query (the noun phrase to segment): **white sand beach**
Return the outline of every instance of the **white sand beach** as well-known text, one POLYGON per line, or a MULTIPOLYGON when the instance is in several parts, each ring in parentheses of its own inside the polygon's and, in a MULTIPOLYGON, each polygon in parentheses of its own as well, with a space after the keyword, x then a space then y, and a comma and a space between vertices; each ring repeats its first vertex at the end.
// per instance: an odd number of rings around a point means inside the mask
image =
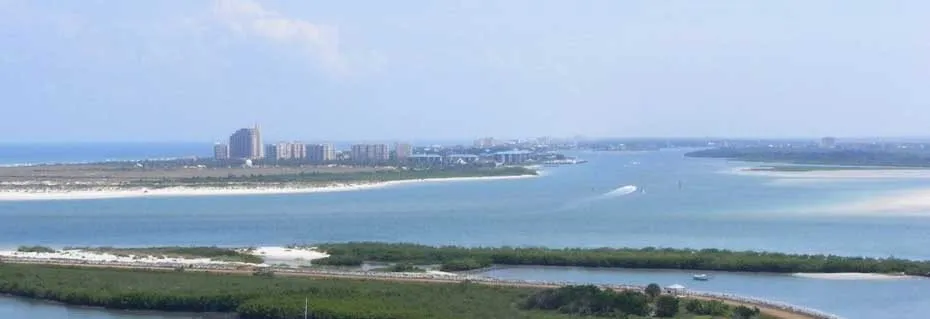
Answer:
POLYGON ((251 254, 264 258, 266 264, 278 262, 293 262, 310 261, 330 257, 327 253, 318 250, 314 247, 308 248, 297 248, 275 247, 260 247, 250 252, 251 254))
POLYGON ((497 180, 532 178, 541 175, 521 175, 513 176, 463 177, 404 180, 380 182, 338 183, 317 186, 243 187, 177 187, 158 189, 139 189, 101 188, 94 190, 68 191, 54 191, 48 192, 38 191, 0 190, 0 201, 24 201, 106 199, 143 197, 217 196, 244 195, 270 195, 354 191, 367 190, 393 186, 426 183, 436 183, 497 180))
MULTIPOLYGON (((216 265, 241 265, 246 263, 237 262, 217 261, 206 258, 172 258, 161 256, 123 255, 75 249, 59 250, 55 252, 21 252, 14 250, 0 251, 0 257, 8 257, 49 261, 75 261, 93 263, 114 263, 153 264, 216 265)), ((329 255, 314 248, 260 247, 246 252, 266 259, 263 265, 276 264, 300 264, 323 258, 329 257, 329 255)))
POLYGON ((884 280, 905 279, 909 279, 914 277, 903 275, 877 274, 870 273, 795 273, 794 276, 804 278, 831 280, 884 280))
POLYGON ((209 265, 242 264, 237 263, 218 261, 214 261, 208 258, 171 258, 150 256, 118 255, 80 250, 60 250, 52 253, 38 252, 0 251, 0 256, 51 261, 77 261, 93 263, 123 263, 146 264, 163 264, 167 263, 176 264, 209 265))

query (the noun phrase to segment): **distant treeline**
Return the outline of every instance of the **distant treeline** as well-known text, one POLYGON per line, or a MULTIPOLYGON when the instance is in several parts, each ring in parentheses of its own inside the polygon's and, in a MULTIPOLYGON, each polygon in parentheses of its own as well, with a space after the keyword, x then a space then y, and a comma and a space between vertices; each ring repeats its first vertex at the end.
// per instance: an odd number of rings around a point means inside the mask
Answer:
POLYGON ((35 245, 37 246, 19 246, 17 250, 19 252, 44 253, 52 253, 56 252, 56 250, 49 247, 35 245))
POLYGON ((650 248, 634 249, 630 248, 562 249, 538 248, 470 248, 451 246, 437 247, 413 244, 395 243, 354 242, 316 245, 332 257, 314 261, 315 264, 360 265, 363 261, 426 264, 441 264, 443 269, 449 271, 459 271, 483 268, 493 264, 500 265, 523 265, 633 268, 646 269, 673 269, 789 273, 802 272, 825 273, 848 272, 877 273, 901 273, 920 276, 930 276, 930 261, 916 261, 892 258, 845 257, 829 255, 808 255, 711 249, 696 250, 692 249, 650 248))
POLYGON ((118 269, 67 267, 40 265, 0 264, 0 294, 55 301, 73 305, 103 307, 114 309, 149 310, 184 312, 206 312, 237 313, 240 319, 282 319, 303 318, 305 301, 308 300, 309 318, 348 319, 386 319, 391 318, 430 319, 541 318, 545 319, 572 318, 568 315, 521 309, 515 306, 539 289, 502 287, 467 283, 453 284, 389 282, 384 281, 290 277, 237 275, 227 275, 202 272, 150 271, 118 269))
POLYGON ((893 150, 889 151, 873 150, 831 149, 809 148, 778 148, 754 147, 752 148, 716 148, 687 153, 684 155, 690 157, 721 158, 757 162, 827 165, 862 166, 913 167, 930 167, 930 151, 916 150, 893 150))

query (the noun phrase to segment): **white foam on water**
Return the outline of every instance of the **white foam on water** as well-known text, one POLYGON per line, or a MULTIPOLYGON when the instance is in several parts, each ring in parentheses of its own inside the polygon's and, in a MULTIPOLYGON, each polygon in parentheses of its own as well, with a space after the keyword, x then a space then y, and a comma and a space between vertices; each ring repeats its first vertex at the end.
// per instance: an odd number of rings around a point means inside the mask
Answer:
POLYGON ((602 197, 613 197, 627 195, 634 193, 640 189, 637 186, 633 185, 626 185, 613 190, 602 195, 602 197))

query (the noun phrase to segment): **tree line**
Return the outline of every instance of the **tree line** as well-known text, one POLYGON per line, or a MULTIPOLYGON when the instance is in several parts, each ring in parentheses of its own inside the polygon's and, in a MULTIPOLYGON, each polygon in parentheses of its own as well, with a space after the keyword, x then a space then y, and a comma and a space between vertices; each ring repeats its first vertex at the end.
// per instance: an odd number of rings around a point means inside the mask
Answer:
POLYGON ((909 275, 930 276, 930 261, 918 261, 894 258, 847 257, 830 255, 789 254, 781 253, 711 249, 633 248, 573 248, 559 249, 530 247, 522 248, 507 247, 493 248, 482 247, 472 248, 453 246, 438 247, 414 244, 398 243, 352 242, 316 245, 332 256, 314 262, 318 264, 361 265, 363 261, 386 262, 400 262, 418 264, 441 264, 443 269, 450 271, 461 271, 483 268, 493 264, 500 265, 603 267, 652 269, 673 269, 789 273, 803 272, 824 273, 849 272, 876 273, 901 273, 909 275))
POLYGON ((55 301, 71 305, 103 307, 113 309, 195 312, 236 313, 240 318, 259 319, 289 319, 303 318, 305 300, 309 301, 309 318, 346 319, 399 318, 418 319, 540 318, 546 319, 569 318, 566 314, 536 312, 515 307, 525 296, 535 293, 539 289, 489 286, 469 283, 454 284, 389 282, 385 281, 222 274, 203 272, 158 271, 104 268, 92 268, 13 264, 0 264, 0 294, 55 301))
POLYGON ((591 316, 615 318, 644 317, 674 318, 693 315, 710 316, 714 318, 732 318, 741 319, 762 318, 759 308, 750 308, 743 306, 731 307, 719 301, 706 301, 695 299, 683 299, 673 295, 661 294, 661 288, 656 284, 650 284, 645 291, 617 291, 604 289, 591 285, 568 286, 540 291, 527 297, 520 306, 525 309, 534 309, 550 311, 579 316, 591 316))

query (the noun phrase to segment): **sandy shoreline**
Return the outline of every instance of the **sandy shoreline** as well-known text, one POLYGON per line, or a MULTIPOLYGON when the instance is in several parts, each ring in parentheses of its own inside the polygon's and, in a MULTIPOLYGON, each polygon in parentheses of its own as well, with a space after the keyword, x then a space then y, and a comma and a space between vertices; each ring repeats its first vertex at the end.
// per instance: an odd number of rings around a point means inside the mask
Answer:
MULTIPOLYGON (((98 263, 128 263, 157 265, 162 264, 207 265, 242 265, 247 263, 237 262, 218 261, 207 258, 186 258, 144 255, 124 255, 77 249, 66 249, 53 252, 22 252, 14 250, 0 251, 0 257, 20 258, 40 261, 44 260, 71 261, 98 263)), ((329 257, 327 253, 311 248, 261 247, 247 252, 253 255, 261 257, 266 260, 264 265, 283 263, 289 264, 294 263, 298 264, 329 257)))
POLYGON ((123 198, 154 197, 216 196, 245 195, 272 195, 356 191, 410 184, 497 180, 532 178, 541 175, 519 175, 513 176, 458 177, 450 178, 415 179, 380 182, 339 183, 315 186, 287 186, 275 187, 271 186, 245 187, 176 187, 160 189, 146 189, 142 188, 134 189, 108 189, 80 191, 54 191, 50 192, 7 190, 0 191, 0 201, 36 201, 59 200, 108 199, 123 198))
MULTIPOLYGON (((803 212, 809 212, 814 211, 820 214, 873 216, 930 216, 930 188, 922 189, 903 189, 898 191, 878 190, 874 193, 860 198, 818 207, 804 207, 803 212)), ((726 173, 745 176, 752 176, 772 178, 772 185, 783 185, 787 186, 800 185, 811 183, 850 182, 874 182, 900 180, 913 180, 930 179, 930 170, 922 169, 867 170, 807 171, 800 172, 750 171, 748 166, 728 170, 726 173)))
POLYGON ((737 175, 766 177, 790 179, 811 179, 836 180, 859 179, 863 180, 886 179, 930 179, 930 169, 868 169, 834 170, 812 171, 769 171, 751 170, 758 167, 738 167, 725 172, 737 175))
POLYGON ((884 280, 907 279, 914 279, 914 276, 885 274, 863 273, 795 273, 793 276, 802 278, 832 280, 884 280))

